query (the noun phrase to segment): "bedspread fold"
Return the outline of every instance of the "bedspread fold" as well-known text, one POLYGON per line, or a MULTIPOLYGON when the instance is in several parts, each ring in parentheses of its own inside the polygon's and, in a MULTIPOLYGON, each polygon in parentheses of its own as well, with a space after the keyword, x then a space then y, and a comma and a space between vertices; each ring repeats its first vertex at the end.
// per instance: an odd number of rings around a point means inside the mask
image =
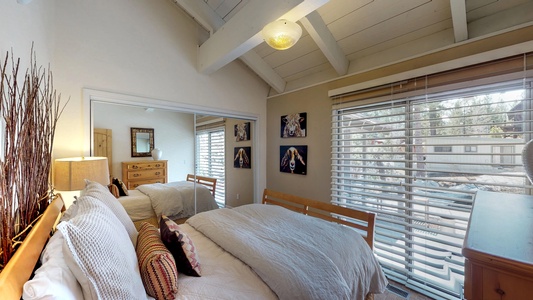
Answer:
POLYGON ((172 218, 179 214, 183 209, 183 201, 181 192, 174 188, 170 186, 163 184, 159 183, 150 184, 141 185, 136 188, 149 197, 158 221, 163 213, 170 218, 172 218))
POLYGON ((230 209, 224 209, 198 214, 186 222, 251 267, 277 295, 281 299, 363 299, 368 292, 381 292, 385 289, 387 282, 372 252, 362 237, 352 229, 333 223, 302 215, 277 206, 258 204, 252 204, 230 209))

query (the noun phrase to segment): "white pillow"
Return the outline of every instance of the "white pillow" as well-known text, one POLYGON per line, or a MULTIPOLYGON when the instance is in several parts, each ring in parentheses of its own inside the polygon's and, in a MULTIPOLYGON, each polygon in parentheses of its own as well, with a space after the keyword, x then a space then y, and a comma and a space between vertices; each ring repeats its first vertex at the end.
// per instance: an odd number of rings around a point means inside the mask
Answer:
POLYGON ((74 275, 70 270, 65 262, 62 247, 64 239, 62 233, 57 231, 50 239, 41 256, 41 260, 42 266, 36 270, 33 279, 25 283, 23 287, 23 299, 28 300, 45 299, 49 300, 60 299, 66 300, 75 299, 83 299, 83 295, 82 290, 74 275))
POLYGON ((60 222, 65 221, 67 221, 71 219, 77 214, 78 206, 76 205, 77 199, 75 199, 71 205, 63 212, 63 214, 60 219, 60 222))
POLYGON ((65 240, 63 247, 66 263, 82 287, 84 299, 146 299, 146 295, 140 275, 136 254, 133 246, 124 227, 109 208, 100 201, 90 196, 86 195, 79 198, 77 202, 78 208, 78 214, 68 222, 62 222, 56 227, 63 233, 65 240))
POLYGON ((83 193, 84 196, 91 196, 99 200, 107 206, 115 215, 118 219, 124 226, 132 242, 134 247, 136 246, 138 233, 133 222, 122 205, 110 192, 108 188, 97 182, 86 180, 86 186, 83 193))

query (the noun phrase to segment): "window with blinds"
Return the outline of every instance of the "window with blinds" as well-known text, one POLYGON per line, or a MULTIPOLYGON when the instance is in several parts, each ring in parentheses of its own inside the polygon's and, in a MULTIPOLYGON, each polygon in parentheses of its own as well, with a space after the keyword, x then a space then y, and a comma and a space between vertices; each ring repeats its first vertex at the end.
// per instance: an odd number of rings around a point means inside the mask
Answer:
POLYGON ((448 299, 461 299, 464 279, 464 261, 461 250, 471 208, 476 191, 483 190, 511 193, 530 193, 531 186, 524 173, 521 156, 524 144, 531 139, 532 114, 531 82, 523 79, 474 86, 470 83, 459 88, 455 85, 437 89, 424 88, 416 92, 398 94, 389 98, 363 98, 358 101, 334 101, 332 112, 332 202, 351 207, 377 213, 375 251, 388 278, 435 298, 448 299))
POLYGON ((215 200, 221 207, 225 205, 225 129, 223 126, 202 130, 197 130, 196 135, 196 174, 202 176, 217 178, 217 182, 215 194, 215 200))

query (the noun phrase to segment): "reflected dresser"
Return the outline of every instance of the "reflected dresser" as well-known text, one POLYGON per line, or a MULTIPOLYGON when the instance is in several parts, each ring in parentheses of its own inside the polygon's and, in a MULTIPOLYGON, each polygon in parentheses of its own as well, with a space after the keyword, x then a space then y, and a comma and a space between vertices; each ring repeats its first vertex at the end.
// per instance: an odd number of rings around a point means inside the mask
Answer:
POLYGON ((133 190, 138 186, 143 184, 156 183, 166 183, 168 179, 167 170, 167 160, 148 160, 142 161, 136 161, 122 162, 122 180, 125 184, 128 190, 133 190))

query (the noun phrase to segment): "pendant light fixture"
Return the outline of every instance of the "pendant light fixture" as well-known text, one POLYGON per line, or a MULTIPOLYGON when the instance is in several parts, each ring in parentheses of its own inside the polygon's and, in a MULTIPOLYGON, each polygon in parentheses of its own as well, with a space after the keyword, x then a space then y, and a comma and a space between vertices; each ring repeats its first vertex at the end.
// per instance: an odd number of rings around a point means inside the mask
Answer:
POLYGON ((265 26, 262 31, 263 38, 268 45, 277 50, 284 50, 289 48, 293 46, 298 40, 301 36, 302 30, 300 26, 294 22, 289 21, 284 19, 280 19, 270 23, 265 26))

